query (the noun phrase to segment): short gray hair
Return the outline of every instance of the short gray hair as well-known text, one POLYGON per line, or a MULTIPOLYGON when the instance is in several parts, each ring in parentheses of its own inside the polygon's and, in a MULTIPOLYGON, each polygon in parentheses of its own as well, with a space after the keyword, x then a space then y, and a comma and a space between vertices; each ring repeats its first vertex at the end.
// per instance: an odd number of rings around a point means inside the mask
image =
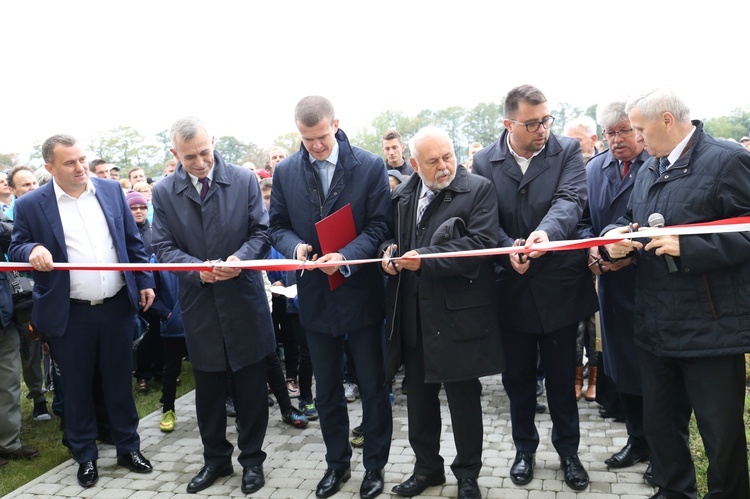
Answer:
POLYGON ((596 114, 598 123, 603 129, 614 126, 624 121, 629 121, 628 115, 625 109, 626 103, 624 100, 611 101, 613 102, 602 103, 597 106, 596 114))
POLYGON ((688 105, 675 93, 669 90, 661 89, 656 89, 646 94, 631 98, 626 105, 626 111, 630 112, 633 108, 637 108, 641 115, 648 120, 658 120, 664 112, 668 112, 673 115, 678 122, 690 122, 690 110, 688 105))
POLYGON ((191 116, 177 120, 172 126, 170 130, 170 134, 172 145, 174 146, 177 140, 184 141, 188 141, 196 137, 200 131, 204 131, 209 137, 211 136, 206 125, 199 119, 191 116))
POLYGON ((335 119, 335 112, 332 104, 327 98, 320 96, 307 96, 300 100, 295 107, 295 123, 300 123, 307 127, 312 127, 318 124, 322 119, 326 118, 330 120, 331 126, 335 119))
POLYGON ((430 137, 434 137, 443 138, 447 140, 451 147, 451 151, 455 157, 455 153, 453 143, 448 133, 443 129, 430 125, 421 129, 410 138, 409 143, 409 149, 411 157, 418 162, 417 143, 423 139, 430 137))
POLYGON ((590 117, 585 115, 581 115, 567 122, 564 127, 564 133, 567 134, 570 130, 579 126, 583 127, 584 133, 588 136, 597 135, 597 125, 595 121, 590 117))
POLYGON ((66 147, 73 147, 78 142, 75 138, 69 135, 61 134, 57 134, 45 140, 42 145, 42 157, 46 164, 52 164, 54 160, 54 150, 57 145, 60 144, 66 147))

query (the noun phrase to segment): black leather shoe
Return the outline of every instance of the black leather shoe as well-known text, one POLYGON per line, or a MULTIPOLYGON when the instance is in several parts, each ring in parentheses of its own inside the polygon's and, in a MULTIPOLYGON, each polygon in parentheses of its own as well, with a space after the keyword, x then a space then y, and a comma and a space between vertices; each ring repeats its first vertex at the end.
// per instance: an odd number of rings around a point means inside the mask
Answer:
POLYGON ((87 461, 79 464, 79 468, 77 475, 78 482, 82 487, 86 488, 91 487, 97 483, 99 477, 97 467, 96 461, 92 460, 93 461, 87 461))
POLYGON ((650 463, 647 468, 643 475, 644 480, 648 483, 653 485, 653 468, 651 463, 650 463))
POLYGON ((413 474, 410 478, 400 484, 393 487, 391 491, 400 496, 409 497, 420 495, 428 487, 441 485, 446 482, 445 475, 437 475, 433 476, 413 474))
POLYGON ((187 486, 187 493, 195 493, 205 489, 212 485, 217 478, 231 475, 233 472, 233 468, 230 462, 224 466, 204 465, 195 477, 190 482, 187 486))
POLYGON ((327 498, 339 491, 344 482, 348 481, 351 477, 351 468, 344 469, 346 470, 329 469, 325 472, 324 476, 318 484, 316 491, 316 497, 321 498, 327 498))
POLYGON ((458 499, 481 499, 481 497, 477 481, 476 479, 468 478, 464 478, 462 479, 458 479, 458 499))
POLYGON ((610 468, 622 468, 629 467, 641 462, 650 460, 650 454, 646 451, 640 451, 634 448, 629 442, 624 448, 603 462, 610 468))
POLYGON ((529 483, 533 478, 533 469, 535 462, 535 454, 526 452, 517 451, 516 456, 510 471, 510 477, 512 482, 517 485, 524 485, 529 483))
POLYGON ((541 414, 545 413, 547 409, 546 405, 538 402, 536 404, 535 412, 539 414, 541 414))
POLYGON ((151 463, 142 455, 140 451, 134 451, 129 453, 120 455, 117 458, 117 464, 128 468, 132 471, 138 473, 150 473, 153 469, 151 463))
POLYGON ((366 470, 360 490, 360 496, 364 499, 370 499, 382 494, 384 487, 384 470, 366 470))
POLYGON ((601 417, 605 419, 614 419, 615 422, 625 422, 624 414, 611 411, 604 408, 600 408, 598 412, 601 417))
POLYGON ((649 499, 667 499, 667 496, 664 495, 660 492, 658 492, 658 493, 650 497, 649 499))
POLYGON ((242 484, 241 489, 244 494, 249 494, 257 491, 264 486, 265 482, 264 478, 263 469, 261 465, 255 466, 243 467, 242 484))
POLYGON ((583 467, 577 455, 573 456, 565 457, 561 457, 561 469, 563 470, 565 483, 571 488, 575 490, 583 490, 589 486, 589 477, 586 471, 583 467))

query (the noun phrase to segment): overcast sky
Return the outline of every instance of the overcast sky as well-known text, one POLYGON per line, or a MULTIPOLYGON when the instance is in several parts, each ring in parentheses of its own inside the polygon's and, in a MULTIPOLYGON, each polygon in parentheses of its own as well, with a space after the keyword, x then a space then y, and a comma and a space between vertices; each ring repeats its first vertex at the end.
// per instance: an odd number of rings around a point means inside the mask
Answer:
POLYGON ((413 115, 425 108, 435 110, 453 106, 472 107, 481 102, 500 102, 509 88, 528 82, 544 91, 553 107, 561 102, 584 107, 597 102, 662 86, 678 91, 690 103, 694 119, 728 115, 733 109, 750 107, 749 59, 750 6, 747 0, 700 2, 648 0, 614 1, 385 0, 335 1, 236 0, 22 1, 0 1, 0 50, 3 72, 0 82, 0 153, 28 154, 33 145, 56 133, 67 133, 85 139, 120 125, 129 125, 149 136, 167 128, 178 118, 192 114, 208 122, 216 136, 231 135, 267 148, 278 135, 294 131, 293 107, 302 96, 318 93, 332 99, 342 128, 352 134, 387 108, 413 115))

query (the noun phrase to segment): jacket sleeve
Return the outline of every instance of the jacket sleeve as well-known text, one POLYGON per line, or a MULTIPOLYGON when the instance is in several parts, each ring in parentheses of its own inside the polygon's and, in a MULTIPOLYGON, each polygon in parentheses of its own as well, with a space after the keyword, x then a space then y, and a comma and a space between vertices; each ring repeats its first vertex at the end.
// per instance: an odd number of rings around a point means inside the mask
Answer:
POLYGON ((14 206, 14 221, 11 242, 8 249, 8 261, 28 263, 30 253, 34 247, 39 244, 31 240, 31 235, 30 226, 23 204, 17 201, 14 206))

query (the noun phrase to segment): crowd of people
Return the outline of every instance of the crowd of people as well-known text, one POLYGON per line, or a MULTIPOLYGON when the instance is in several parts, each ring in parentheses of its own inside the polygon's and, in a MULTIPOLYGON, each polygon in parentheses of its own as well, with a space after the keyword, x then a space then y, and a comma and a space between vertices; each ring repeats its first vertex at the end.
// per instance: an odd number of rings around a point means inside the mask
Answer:
POLYGON ((146 392, 161 380, 164 433, 176 428, 175 395, 183 359, 189 356, 195 379, 196 411, 205 464, 186 487, 193 494, 232 474, 234 444, 227 439, 227 415, 236 418, 242 493, 251 494, 265 485, 263 444, 274 394, 283 422, 299 429, 319 419, 327 467, 316 488, 316 497, 331 497, 351 478, 352 445, 363 447, 362 499, 383 493, 393 429, 391 410, 394 377, 403 369, 410 443, 416 457, 412 475, 391 492, 409 498, 447 481, 440 451, 441 417, 439 392, 445 390, 457 452, 450 465, 460 499, 481 498, 483 419, 480 378, 499 373, 510 401, 511 434, 516 453, 508 472, 511 482, 521 487, 533 481, 540 436, 533 416, 548 409, 536 400, 545 389, 552 422, 551 442, 558 455, 565 485, 578 492, 589 488, 589 475, 579 457, 579 398, 601 403, 600 415, 625 421, 627 445, 604 461, 613 470, 650 462, 644 477, 659 489, 654 498, 695 498, 698 486, 687 437, 693 412, 708 456, 708 498, 750 498, 744 421, 745 355, 750 349, 750 242, 747 231, 637 237, 638 228, 703 223, 750 215, 750 144, 711 137, 677 94, 664 90, 599 104, 595 116, 569 120, 560 136, 550 132, 555 121, 542 90, 525 84, 507 92, 503 129, 493 144, 470 143, 467 163, 459 165, 449 133, 430 125, 405 141, 396 129, 383 134, 383 158, 349 143, 329 99, 313 95, 298 101, 293 117, 302 141, 298 153, 272 147, 266 167, 225 162, 208 127, 195 117, 180 119, 171 127, 172 155, 161 179, 153 183, 139 167, 120 180, 120 168, 101 159, 88 161, 78 140, 65 134, 48 138, 41 148, 48 178, 39 180, 29 167, 16 167, 0 180, 0 240, 9 261, 31 263, 31 273, 0 272, 0 403, 0 464, 40 455, 20 441, 20 362, 37 422, 51 419, 42 381, 55 374, 53 412, 62 417, 63 441, 78 464, 78 484, 91 488, 99 479, 97 440, 115 444, 118 464, 140 474, 154 469, 141 451, 133 392, 146 392), (248 271, 232 261, 296 259, 305 271, 248 271), (105 270, 116 263, 180 263, 192 269, 169 272, 105 270), (551 252, 547 243, 605 236, 617 242, 551 252), (445 258, 443 252, 514 248, 504 255, 445 258), (362 425, 351 429, 347 402, 362 398, 362 425), (334 245, 320 225, 338 219, 333 231, 352 234, 334 245), (103 270, 56 270, 62 262, 95 264, 103 270), (20 314, 21 297, 34 296, 29 316, 20 314), (134 329, 148 323, 133 356, 134 329), (42 341, 52 362, 43 363, 42 341), (33 277, 33 294, 22 284, 33 277))

